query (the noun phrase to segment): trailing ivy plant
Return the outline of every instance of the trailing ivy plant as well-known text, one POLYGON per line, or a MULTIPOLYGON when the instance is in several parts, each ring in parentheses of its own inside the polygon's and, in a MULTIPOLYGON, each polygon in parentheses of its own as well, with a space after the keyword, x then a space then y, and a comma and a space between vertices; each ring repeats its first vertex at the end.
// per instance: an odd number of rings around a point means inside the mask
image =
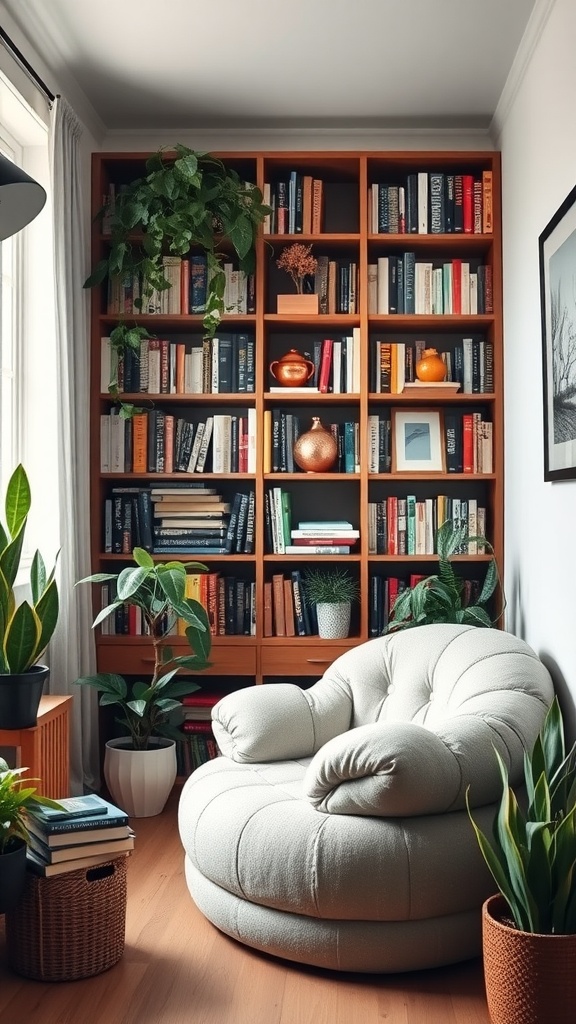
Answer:
POLYGON ((183 256, 196 247, 206 254, 208 282, 203 326, 206 336, 213 337, 224 312, 225 273, 222 261, 228 244, 235 250, 240 269, 248 274, 253 272, 255 264, 255 244, 258 228, 269 211, 257 186, 243 181, 237 172, 212 155, 193 151, 184 145, 176 144, 171 152, 161 148, 146 160, 146 174, 118 192, 110 220, 110 249, 107 257, 99 262, 85 283, 85 288, 100 285, 106 277, 137 275, 141 282, 141 294, 134 304, 141 309, 154 291, 164 291, 170 287, 162 263, 163 255, 183 256))
POLYGON ((484 536, 469 537, 466 526, 457 527, 450 521, 445 521, 437 531, 438 573, 425 578, 414 586, 401 592, 396 599, 386 633, 416 626, 434 623, 458 623, 484 627, 490 627, 497 621, 503 610, 503 604, 499 613, 492 619, 487 607, 499 583, 499 574, 492 547, 484 536), (471 541, 483 546, 493 556, 488 564, 484 582, 477 600, 474 604, 464 604, 464 581, 455 573, 451 559, 462 551, 471 541))

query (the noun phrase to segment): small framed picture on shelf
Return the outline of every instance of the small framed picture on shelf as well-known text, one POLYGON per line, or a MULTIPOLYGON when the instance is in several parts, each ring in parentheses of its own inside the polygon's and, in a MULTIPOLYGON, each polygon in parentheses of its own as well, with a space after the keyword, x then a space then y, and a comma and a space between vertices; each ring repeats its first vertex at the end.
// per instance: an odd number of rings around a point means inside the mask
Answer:
POLYGON ((576 276, 576 190, 575 186, 556 212, 539 237, 540 284, 543 362, 544 450, 544 480, 576 479, 576 293, 574 289, 574 280, 576 276))
POLYGON ((443 434, 443 421, 441 411, 436 409, 420 410, 392 409, 393 446, 392 451, 392 472, 425 472, 438 473, 445 472, 445 450, 443 434))

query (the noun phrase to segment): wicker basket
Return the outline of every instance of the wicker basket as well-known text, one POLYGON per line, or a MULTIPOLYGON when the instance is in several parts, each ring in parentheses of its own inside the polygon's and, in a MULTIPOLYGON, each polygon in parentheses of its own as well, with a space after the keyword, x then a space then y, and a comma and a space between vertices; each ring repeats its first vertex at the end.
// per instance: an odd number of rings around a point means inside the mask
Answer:
POLYGON ((508 908, 502 896, 493 896, 483 906, 483 950, 486 991, 491 1024, 573 1024, 575 1017, 576 991, 576 935, 542 935, 527 933, 506 924, 501 920, 508 908))
POLYGON ((15 972, 30 979, 45 981, 62 981, 82 979, 101 973, 116 964, 124 952, 128 857, 124 856, 91 868, 72 871, 48 878, 28 874, 24 894, 16 909, 6 916, 6 940, 8 963, 15 972))

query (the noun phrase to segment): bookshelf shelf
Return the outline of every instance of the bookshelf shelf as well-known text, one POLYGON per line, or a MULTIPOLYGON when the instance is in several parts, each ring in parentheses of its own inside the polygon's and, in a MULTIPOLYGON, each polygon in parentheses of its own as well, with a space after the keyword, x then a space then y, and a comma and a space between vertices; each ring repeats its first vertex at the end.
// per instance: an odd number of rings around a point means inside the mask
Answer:
MULTIPOLYGON (((371 606, 371 582, 376 574, 408 582, 410 574, 432 570, 435 555, 370 553, 370 506, 413 496, 424 504, 446 495, 450 501, 485 509, 485 530, 503 574, 503 391, 500 157, 495 151, 239 152, 218 155, 278 201, 284 184, 312 179, 323 182, 322 203, 314 231, 303 207, 301 230, 265 230, 257 241, 253 312, 225 314, 218 334, 253 339, 253 391, 185 393, 152 393, 130 390, 120 398, 147 411, 153 409, 197 424, 212 416, 253 417, 256 423, 253 472, 213 472, 210 454, 202 472, 101 472, 99 445, 100 417, 111 411, 116 398, 105 391, 101 373, 101 338, 108 336, 120 317, 108 312, 106 286, 92 294, 92 570, 120 563, 127 555, 103 550, 104 505, 114 489, 203 482, 232 504, 236 492, 254 492, 254 551, 227 555, 173 554, 185 561, 198 560, 252 588, 256 634, 214 636, 210 672, 224 692, 238 675, 260 684, 273 677, 310 678, 321 673, 330 659, 375 634, 371 606), (371 471, 371 419, 388 420, 394 408, 422 410, 428 407, 441 409, 443 422, 470 414, 492 423, 492 464, 490 472, 396 473, 371 471), (361 600, 353 612, 352 634, 346 641, 322 641, 316 636, 268 636, 265 607, 273 575, 287 578, 309 565, 346 564, 361 584, 361 600), (390 202, 393 194, 417 174, 443 175, 447 193, 452 176, 492 177, 492 222, 488 230, 375 232, 375 189, 390 202), (446 312, 396 313, 374 313, 372 267, 381 259, 401 261, 414 252, 415 263, 430 264, 434 270, 452 264, 452 276, 465 264, 474 279, 485 273, 490 284, 482 303, 470 306, 487 312, 446 312), (492 354, 491 381, 485 366, 482 389, 444 393, 379 390, 374 375, 376 345, 403 344, 407 352, 423 341, 454 361, 464 339, 492 354), (342 433, 349 429, 355 437, 357 472, 303 473, 290 463, 289 439, 285 443, 286 466, 273 463, 273 441, 266 429, 276 415, 288 431, 308 429, 313 415, 342 433), (361 535, 349 554, 273 553, 266 525, 266 506, 273 491, 289 493, 293 528, 299 521, 336 518, 350 521, 361 535), (338 287, 343 289, 348 265, 348 302, 337 304, 329 282, 317 315, 288 315, 275 312, 277 294, 294 290, 289 277, 275 265, 283 248, 296 243, 312 246, 313 255, 337 266, 338 287), (269 364, 292 348, 313 358, 327 338, 342 343, 342 352, 354 352, 355 368, 340 380, 341 392, 275 390, 269 364)), ((203 346, 201 314, 141 314, 132 310, 123 317, 172 344, 183 344, 187 354, 203 346)), ((93 157, 93 212, 99 209, 110 182, 121 184, 141 175, 146 153, 99 153, 93 157)), ((137 672, 142 645, 138 637, 99 635, 97 642, 99 670, 137 672)), ((488 555, 463 555, 456 558, 464 573, 475 581, 482 578, 488 555)), ((94 263, 106 252, 111 240, 96 224, 93 236, 94 263)), ((437 308, 460 310, 453 278, 454 295, 437 308)))

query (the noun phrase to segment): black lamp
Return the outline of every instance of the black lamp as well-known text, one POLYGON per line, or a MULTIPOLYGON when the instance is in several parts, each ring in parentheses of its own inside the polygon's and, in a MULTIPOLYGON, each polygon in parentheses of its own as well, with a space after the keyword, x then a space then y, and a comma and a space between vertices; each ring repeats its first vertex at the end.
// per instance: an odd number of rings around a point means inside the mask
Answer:
POLYGON ((46 193, 43 187, 22 170, 0 153, 0 241, 9 237, 23 228, 37 216, 44 206, 46 199, 46 193))

